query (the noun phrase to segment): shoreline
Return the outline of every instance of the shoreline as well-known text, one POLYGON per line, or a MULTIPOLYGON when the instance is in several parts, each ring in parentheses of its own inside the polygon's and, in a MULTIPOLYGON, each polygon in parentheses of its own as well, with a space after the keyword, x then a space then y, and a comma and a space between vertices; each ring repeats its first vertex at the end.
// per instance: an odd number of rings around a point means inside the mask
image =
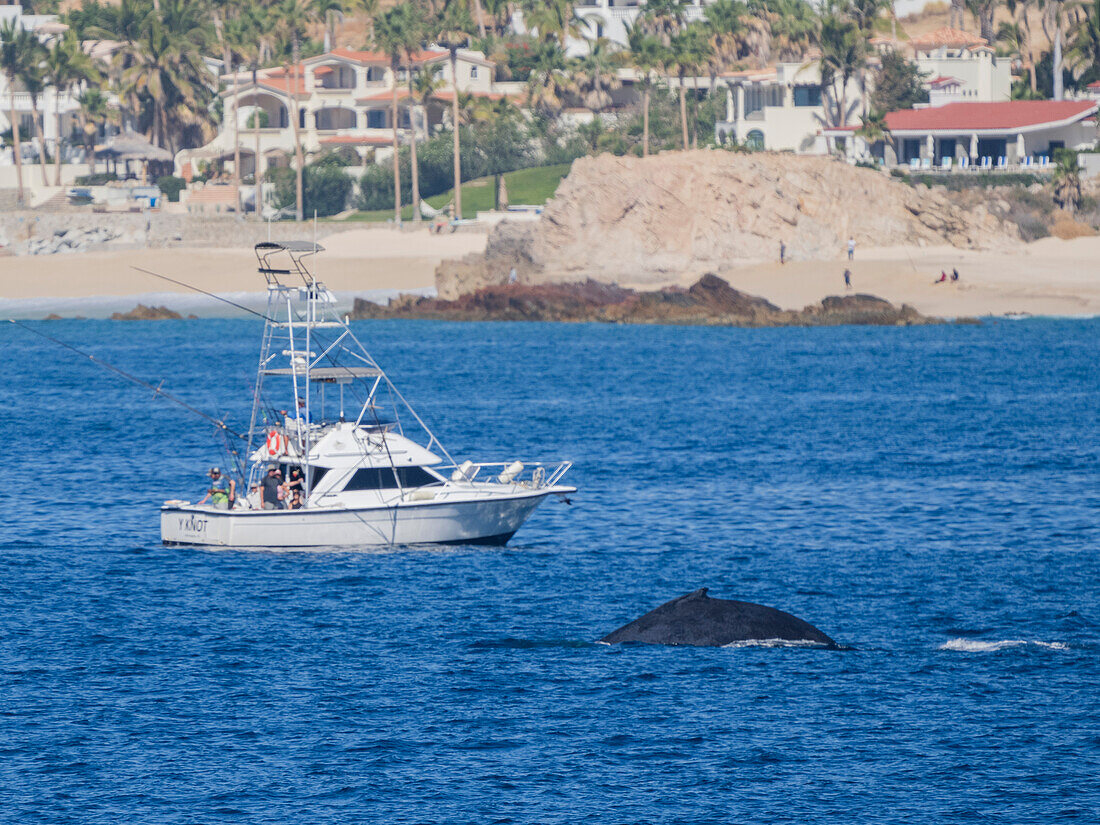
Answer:
MULTIPOLYGON (((743 293, 764 298, 784 309, 799 310, 832 295, 868 293, 900 306, 906 303, 925 315, 948 319, 968 317, 1010 317, 1087 318, 1100 316, 1100 236, 1063 241, 1053 238, 991 250, 901 246, 857 249, 854 262, 844 259, 746 262, 713 271, 743 293), (933 283, 940 271, 959 268, 960 282, 933 283), (843 270, 852 270, 852 289, 844 290, 843 270)), ((44 256, 8 256, 0 259, 0 316, 39 320, 52 313, 64 316, 107 317, 113 312, 132 310, 137 303, 163 305, 186 316, 230 317, 241 313, 206 296, 137 271, 138 266, 255 308, 267 302, 251 249, 180 248, 112 250, 44 256)), ((434 295, 436 267, 444 260, 484 250, 487 234, 474 232, 440 236, 405 231, 355 228, 324 238, 325 253, 317 259, 317 277, 338 295, 342 309, 357 297, 381 303, 400 294, 434 295)), ((699 270, 668 278, 667 285, 687 287, 705 273, 699 270)), ((656 285, 622 283, 623 288, 653 289, 656 285)))

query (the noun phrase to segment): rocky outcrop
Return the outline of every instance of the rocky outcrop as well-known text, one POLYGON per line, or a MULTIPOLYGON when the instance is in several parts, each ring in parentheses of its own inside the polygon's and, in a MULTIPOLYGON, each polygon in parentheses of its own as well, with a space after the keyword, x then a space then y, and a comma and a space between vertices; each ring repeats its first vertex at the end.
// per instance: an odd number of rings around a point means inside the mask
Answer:
POLYGON ((33 238, 26 243, 26 255, 46 255, 84 252, 117 239, 119 234, 103 227, 94 227, 87 229, 74 228, 68 229, 56 229, 51 236, 33 238))
POLYGON ((545 321, 689 324, 753 327, 793 326, 820 326, 850 324, 875 325, 916 325, 940 322, 924 316, 908 305, 897 307, 882 299, 862 294, 829 298, 798 311, 783 310, 762 298, 742 293, 714 274, 707 274, 688 289, 672 288, 642 292, 592 281, 570 284, 513 284, 485 287, 452 300, 404 295, 384 306, 361 299, 355 301, 352 318, 392 318, 474 321, 545 321))
MULTIPOLYGON (((110 316, 111 320, 122 321, 174 320, 179 320, 183 318, 181 314, 170 309, 165 306, 150 307, 140 303, 134 309, 126 313, 116 312, 110 316)), ((192 314, 191 318, 196 318, 192 314)))
POLYGON ((665 153, 647 158, 602 156, 578 159, 537 222, 525 224, 503 222, 491 231, 485 253, 443 263, 436 272, 438 295, 450 299, 485 285, 506 283, 513 268, 521 283, 570 283, 590 279, 606 283, 662 285, 756 261, 777 259, 781 241, 791 259, 832 260, 841 255, 850 236, 858 246, 908 244, 984 247, 1014 242, 1019 236, 1015 225, 992 216, 983 206, 961 209, 940 193, 908 186, 875 170, 859 168, 827 158, 767 153, 741 154, 715 150, 665 153))

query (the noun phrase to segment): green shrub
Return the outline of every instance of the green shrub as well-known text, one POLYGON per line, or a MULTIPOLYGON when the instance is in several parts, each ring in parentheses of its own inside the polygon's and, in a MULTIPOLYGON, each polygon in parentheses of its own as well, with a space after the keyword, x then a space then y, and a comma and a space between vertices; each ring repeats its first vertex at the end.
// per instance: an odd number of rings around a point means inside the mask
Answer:
MULTIPOLYGON (((341 212, 346 208, 353 184, 352 180, 340 167, 328 162, 306 165, 303 174, 303 217, 310 218, 316 213, 322 218, 341 212)), ((273 185, 275 206, 280 209, 292 207, 296 204, 296 174, 292 168, 269 169, 266 179, 273 185)))
POLYGON ((156 183, 161 192, 167 197, 169 201, 174 203, 179 201, 179 194, 187 186, 186 182, 183 178, 172 175, 168 175, 159 178, 156 183))
POLYGON ((252 129, 256 128, 256 121, 259 120, 259 128, 267 128, 269 124, 269 115, 264 109, 256 109, 247 117, 247 128, 252 129))
POLYGON ((118 180, 117 174, 113 172, 102 172, 81 176, 75 178, 74 184, 78 186, 97 186, 118 180))

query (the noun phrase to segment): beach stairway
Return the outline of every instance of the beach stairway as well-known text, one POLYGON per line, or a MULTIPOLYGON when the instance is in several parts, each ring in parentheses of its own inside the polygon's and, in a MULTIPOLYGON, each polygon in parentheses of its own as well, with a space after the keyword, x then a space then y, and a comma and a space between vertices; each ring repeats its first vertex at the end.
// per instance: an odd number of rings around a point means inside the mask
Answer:
POLYGON ((66 212, 71 211, 71 206, 68 198, 67 191, 64 187, 59 190, 45 200, 35 206, 36 211, 49 213, 66 212))

